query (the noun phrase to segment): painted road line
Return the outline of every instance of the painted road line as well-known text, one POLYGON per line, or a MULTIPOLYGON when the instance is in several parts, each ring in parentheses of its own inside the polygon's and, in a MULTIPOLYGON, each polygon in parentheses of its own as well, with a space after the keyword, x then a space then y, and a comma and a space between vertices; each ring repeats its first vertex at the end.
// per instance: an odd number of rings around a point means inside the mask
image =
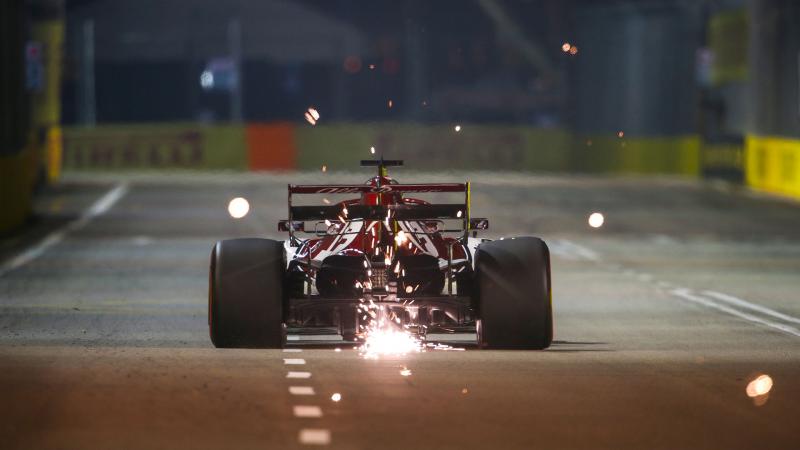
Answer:
POLYGON ((552 253, 568 260, 580 260, 599 261, 600 259, 599 255, 592 250, 567 239, 555 239, 548 242, 548 246, 551 252, 552 253))
POLYGON ((311 378, 311 373, 309 372, 295 371, 289 371, 287 374, 286 378, 301 379, 306 379, 311 378))
POLYGON ((771 309, 761 305, 749 302, 740 298, 735 297, 731 295, 714 291, 707 290, 702 292, 703 294, 712 298, 758 312, 776 318, 789 322, 800 324, 800 318, 794 317, 771 309))
POLYGON ((283 349, 283 352, 286 353, 297 353, 302 352, 302 349, 294 348, 286 348, 288 349, 283 349))
POLYGON ((302 395, 306 396, 311 395, 315 395, 314 387, 308 386, 290 386, 289 389, 290 394, 295 395, 302 395))
POLYGON ((770 327, 795 336, 800 337, 800 330, 784 324, 778 323, 744 312, 738 310, 724 304, 717 303, 711 299, 703 297, 689 289, 683 288, 671 290, 671 294, 685 300, 727 313, 734 316, 741 318, 748 321, 770 327))
POLYGON ((322 411, 319 406, 295 405, 293 408, 293 412, 295 417, 304 418, 318 418, 323 416, 322 411))
POLYGON ((284 364, 287 365, 305 365, 306 363, 305 359, 299 358, 284 358, 284 364))
POLYGON ((49 249, 62 241, 68 232, 79 230, 87 225, 92 219, 105 213, 128 192, 128 185, 123 183, 117 185, 109 191, 88 208, 79 218, 69 223, 63 227, 50 233, 41 241, 37 244, 11 259, 0 268, 0 277, 9 272, 25 265, 38 258, 42 255, 49 249))
POLYGON ((301 429, 298 436, 298 440, 301 444, 310 445, 326 445, 330 444, 331 440, 331 434, 329 430, 325 429, 301 429))

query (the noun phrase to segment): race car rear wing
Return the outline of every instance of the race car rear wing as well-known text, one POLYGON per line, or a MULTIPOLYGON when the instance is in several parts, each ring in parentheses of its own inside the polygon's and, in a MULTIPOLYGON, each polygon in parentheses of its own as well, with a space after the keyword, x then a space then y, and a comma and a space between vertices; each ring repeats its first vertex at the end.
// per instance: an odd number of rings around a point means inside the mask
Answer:
POLYGON ((291 216, 293 220, 300 221, 349 219, 382 220, 389 218, 400 220, 449 219, 464 218, 466 213, 464 204, 419 204, 407 205, 351 205, 345 209, 340 206, 296 206, 291 208, 291 216))
POLYGON ((391 192, 412 193, 468 192, 469 188, 469 183, 441 183, 439 184, 389 184, 377 187, 362 184, 354 185, 289 185, 289 194, 337 194, 360 193, 387 193, 391 192))
POLYGON ((415 220, 462 219, 464 236, 466 238, 470 230, 488 229, 488 219, 480 218, 470 219, 470 182, 466 183, 402 184, 388 184, 377 187, 366 185, 288 185, 288 219, 279 222, 279 231, 288 231, 293 239, 294 231, 304 231, 303 221, 334 220, 384 220, 388 218, 398 220, 415 220), (303 206, 292 206, 292 194, 335 194, 378 193, 443 193, 441 192, 465 193, 464 202, 451 204, 413 204, 391 205, 350 205, 345 209, 337 205, 303 206))

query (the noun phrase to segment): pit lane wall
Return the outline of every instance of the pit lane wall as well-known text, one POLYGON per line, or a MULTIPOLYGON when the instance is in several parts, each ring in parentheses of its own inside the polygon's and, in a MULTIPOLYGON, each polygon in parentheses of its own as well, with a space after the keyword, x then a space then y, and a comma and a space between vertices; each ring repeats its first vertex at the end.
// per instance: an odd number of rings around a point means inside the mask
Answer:
POLYGON ((508 126, 463 124, 457 132, 453 125, 426 125, 395 123, 343 123, 312 126, 284 123, 229 125, 200 125, 188 124, 106 125, 92 128, 70 127, 64 130, 64 170, 222 170, 319 170, 323 165, 332 170, 353 170, 361 159, 370 157, 370 146, 387 158, 404 159, 409 166, 434 170, 492 170, 650 174, 663 173, 696 176, 699 172, 699 139, 693 136, 661 137, 578 136, 566 130, 508 126))

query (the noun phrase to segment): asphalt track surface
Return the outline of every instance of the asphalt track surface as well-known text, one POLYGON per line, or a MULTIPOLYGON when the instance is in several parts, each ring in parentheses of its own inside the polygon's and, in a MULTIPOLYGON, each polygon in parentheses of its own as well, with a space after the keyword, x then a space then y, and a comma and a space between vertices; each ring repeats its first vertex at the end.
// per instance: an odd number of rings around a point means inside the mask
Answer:
POLYGON ((206 319, 207 264, 214 241, 237 236, 278 236, 275 223, 285 215, 286 182, 361 182, 368 174, 104 176, 73 175, 38 199, 39 221, 24 235, 2 241, 0 250, 0 440, 2 448, 182 448, 503 449, 700 449, 797 449, 800 442, 800 208, 796 203, 697 182, 655 178, 617 179, 500 174, 408 175, 404 168, 396 174, 402 181, 473 181, 473 215, 490 217, 492 229, 485 236, 539 235, 549 242, 553 256, 555 344, 547 351, 437 351, 365 361, 354 349, 306 348, 301 351, 214 349, 208 339, 206 319), (234 196, 248 197, 253 208, 245 219, 231 220, 225 206, 234 196), (774 381, 769 393, 752 399, 745 393, 749 382, 764 373, 774 381), (593 210, 605 213, 606 225, 592 230, 585 221, 593 210))

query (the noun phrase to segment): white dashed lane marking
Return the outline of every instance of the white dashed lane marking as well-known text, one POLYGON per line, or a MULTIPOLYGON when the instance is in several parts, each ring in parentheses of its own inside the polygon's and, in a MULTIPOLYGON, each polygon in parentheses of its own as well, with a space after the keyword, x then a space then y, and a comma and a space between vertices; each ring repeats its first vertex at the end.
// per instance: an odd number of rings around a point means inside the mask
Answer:
POLYGON ((289 371, 287 374, 286 378, 302 379, 306 379, 311 378, 311 373, 309 372, 297 371, 289 371))
POLYGON ((290 386, 289 389, 290 394, 295 395, 315 395, 315 392, 313 387, 309 386, 290 386))
POLYGON ((285 353, 297 353, 302 352, 302 349, 292 348, 287 348, 282 350, 285 353))
POLYGON ((301 418, 318 418, 323 416, 322 411, 319 406, 297 405, 293 407, 294 416, 301 418))
POLYGON ((305 365, 306 363, 305 359, 297 358, 284 358, 284 364, 289 365, 305 365))
POLYGON ((326 445, 330 444, 331 440, 331 434, 329 430, 325 429, 301 429, 298 435, 298 439, 301 444, 310 445, 326 445))

